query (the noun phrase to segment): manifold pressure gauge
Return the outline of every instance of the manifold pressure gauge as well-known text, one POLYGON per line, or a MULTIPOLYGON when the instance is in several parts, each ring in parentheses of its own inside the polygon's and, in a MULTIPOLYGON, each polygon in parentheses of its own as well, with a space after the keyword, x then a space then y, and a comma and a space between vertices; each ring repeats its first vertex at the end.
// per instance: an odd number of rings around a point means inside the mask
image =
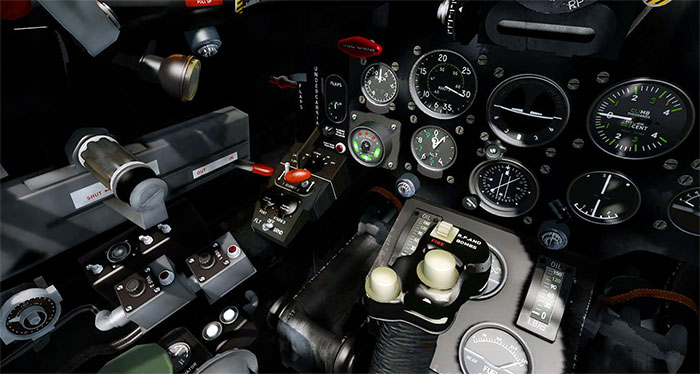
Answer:
POLYGON ((526 213, 534 207, 537 201, 539 193, 539 186, 533 173, 525 166, 517 160, 504 158, 499 160, 491 160, 483 162, 477 166, 472 172, 469 179, 469 186, 470 192, 477 195, 481 200, 480 205, 484 210, 495 215, 505 217, 515 217, 526 213))
POLYGON ((641 195, 637 186, 627 177, 620 173, 612 171, 593 171, 577 177, 570 185, 567 192, 567 198, 574 213, 581 218, 592 223, 606 225, 618 224, 627 220, 635 214, 641 205, 641 195))
POLYGON ((657 80, 645 79, 637 79, 619 84, 604 93, 594 102, 587 119, 588 132, 594 143, 602 150, 616 157, 627 159, 645 159, 658 156, 668 152, 680 145, 690 133, 694 125, 695 111, 691 100, 681 89, 669 83, 657 80))
POLYGON ((362 86, 361 90, 365 97, 372 103, 379 106, 383 106, 388 104, 396 98, 398 91, 398 79, 392 68, 383 63, 376 63, 367 67, 364 72, 362 78, 362 86))
POLYGON ((21 291, 11 297, 4 303, 0 309, 0 315, 4 324, 0 327, 0 337, 5 344, 9 344, 14 341, 19 340, 36 340, 52 330, 60 315, 62 298, 54 286, 50 286, 46 289, 40 288, 32 288, 21 291))

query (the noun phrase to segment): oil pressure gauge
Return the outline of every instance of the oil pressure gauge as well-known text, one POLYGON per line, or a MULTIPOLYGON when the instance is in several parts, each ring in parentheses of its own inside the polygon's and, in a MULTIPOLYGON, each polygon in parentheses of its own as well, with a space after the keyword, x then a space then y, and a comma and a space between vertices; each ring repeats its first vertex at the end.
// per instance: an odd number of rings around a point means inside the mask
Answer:
POLYGON ((570 184, 567 194, 567 198, 574 213, 581 218, 592 223, 606 225, 618 224, 627 220, 635 214, 641 205, 641 195, 637 186, 627 177, 620 173, 612 171, 593 171, 579 176, 570 184))

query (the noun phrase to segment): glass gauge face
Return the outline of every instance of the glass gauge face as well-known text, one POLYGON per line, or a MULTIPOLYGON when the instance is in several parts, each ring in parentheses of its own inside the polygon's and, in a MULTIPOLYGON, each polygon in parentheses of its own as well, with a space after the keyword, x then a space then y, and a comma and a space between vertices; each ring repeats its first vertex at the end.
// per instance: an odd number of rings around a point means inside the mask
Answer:
POLYGON ((186 367, 189 363, 191 359, 191 348, 187 343, 183 342, 177 342, 168 347, 168 353, 170 357, 171 361, 173 365, 173 372, 177 373, 186 367))
POLYGON ((457 154, 457 147, 451 135, 445 130, 439 127, 433 126, 426 126, 419 129, 413 134, 412 141, 412 153, 416 160, 424 167, 430 170, 439 171, 449 168, 455 161, 457 154))
POLYGON ((342 123, 345 119, 347 115, 346 102, 347 104, 347 89, 345 81, 339 76, 334 74, 326 77, 325 88, 326 114, 329 119, 334 123, 342 123))
POLYGON ((677 228, 686 233, 697 236, 700 236, 700 188, 696 187, 685 191, 675 196, 669 205, 668 210, 668 214, 671 221, 677 228))
POLYGON ((461 54, 448 50, 437 50, 428 53, 419 58, 413 66, 409 76, 410 93, 413 100, 423 112, 434 118, 443 119, 455 118, 465 112, 472 104, 476 94, 477 84, 476 76, 472 66, 461 54))
POLYGON ((537 75, 519 75, 510 78, 497 86, 489 97, 487 106, 489 125, 498 137, 510 144, 523 147, 530 147, 545 144, 555 139, 563 130, 568 122, 569 114, 569 101, 561 87, 551 80, 545 77, 537 75))
POLYGON ((490 274, 486 287, 481 294, 470 297, 473 300, 480 300, 487 299, 497 294, 502 289, 505 284, 507 276, 507 269, 505 260, 500 252, 489 244, 492 260, 490 274))
POLYGON ((377 105, 385 105, 391 102, 397 96, 398 90, 398 80, 396 75, 392 69, 387 65, 383 63, 376 63, 367 67, 363 73, 362 92, 369 101, 377 105))
POLYGON ((459 350, 459 360, 462 371, 467 374, 528 374, 534 372, 531 353, 526 345, 518 335, 505 327, 494 323, 482 323, 474 326, 468 330, 460 341, 459 350))
POLYGON ((568 188, 567 197, 569 204, 576 215, 585 220, 597 224, 610 225, 624 222, 633 216, 639 208, 641 203, 641 197, 639 189, 630 179, 620 173, 608 171, 594 171, 582 175, 575 179, 568 188))
POLYGON ((349 139, 349 147, 352 155, 361 165, 372 167, 379 165, 384 157, 384 145, 378 134, 373 130, 364 126, 360 126, 353 130, 352 135, 349 139))
POLYGON ((486 161, 478 165, 471 173, 469 185, 471 192, 476 194, 481 200, 480 206, 485 210, 493 214, 504 217, 515 217, 526 213, 534 207, 538 199, 539 187, 534 174, 526 167, 518 161, 510 159, 502 159, 500 160, 486 161))
POLYGON ((656 80, 640 79, 619 84, 601 95, 590 110, 587 121, 588 131, 595 144, 604 151, 616 157, 627 159, 645 159, 661 155, 675 148, 688 136, 694 124, 695 113, 693 105, 688 96, 679 88, 669 83, 656 80))

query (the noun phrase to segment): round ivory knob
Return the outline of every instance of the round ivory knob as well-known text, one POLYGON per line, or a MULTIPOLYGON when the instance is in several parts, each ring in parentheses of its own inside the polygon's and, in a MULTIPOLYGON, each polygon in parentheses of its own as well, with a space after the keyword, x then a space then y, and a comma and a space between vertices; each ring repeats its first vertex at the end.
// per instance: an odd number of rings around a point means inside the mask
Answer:
POLYGON ((459 274, 456 268, 456 260, 452 254, 444 250, 436 249, 428 252, 425 256, 424 260, 420 262, 417 268, 417 273, 420 280, 429 287, 441 290, 446 290, 451 288, 456 284, 459 274))
POLYGON ((401 288, 398 277, 395 271, 388 267, 378 267, 371 272, 366 282, 365 288, 367 293, 370 298, 378 302, 387 302, 392 300, 399 296, 401 288))

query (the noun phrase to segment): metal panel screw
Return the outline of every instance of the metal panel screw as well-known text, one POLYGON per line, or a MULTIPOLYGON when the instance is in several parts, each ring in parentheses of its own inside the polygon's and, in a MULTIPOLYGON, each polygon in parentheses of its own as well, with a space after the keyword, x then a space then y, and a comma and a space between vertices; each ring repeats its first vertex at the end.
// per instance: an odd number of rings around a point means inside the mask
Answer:
POLYGON ((366 65, 367 61, 367 59, 365 58, 360 58, 359 62, 362 66, 366 65))
POLYGON ((691 168, 695 170, 700 170, 700 159, 695 159, 695 160, 691 162, 691 168))
POLYGON ((404 166, 405 170, 409 171, 412 170, 412 166, 411 163, 406 162, 404 166))
POLYGON ((354 112, 351 116, 351 118, 353 121, 357 120, 358 117, 356 113, 355 115, 354 112))
POLYGON ((605 71, 602 71, 597 75, 596 80, 598 83, 603 84, 608 82, 610 77, 609 73, 605 71))
POLYGON ((665 230, 667 227, 667 222, 663 220, 657 220, 652 223, 653 228, 654 228, 658 230, 665 230))
POLYGON ((116 290, 119 291, 123 290, 124 288, 125 287, 121 284, 120 284, 116 286, 116 290))
POLYGON ((409 118, 410 122, 414 124, 418 122, 418 117, 415 115, 411 115, 409 118))
POLYGON ((455 131, 456 134, 459 135, 463 135, 464 133, 464 127, 460 126, 456 126, 455 131))
POLYGON ((133 309, 133 307, 129 305, 128 305, 124 308, 126 312, 131 312, 133 309))
POLYGON ((545 155, 550 158, 552 158, 556 156, 556 149, 554 148, 547 148, 545 152, 545 155))
POLYGON ((545 175, 549 174, 551 169, 549 165, 542 165, 540 168, 540 172, 545 175))
POLYGON ((504 74, 504 69, 501 67, 496 67, 493 74, 497 78, 502 78, 504 74))
POLYGON ((483 157, 485 154, 484 150, 482 149, 484 148, 478 148, 476 151, 477 156, 479 157, 483 157))
POLYGON ((455 180, 456 179, 452 176, 447 176, 446 180, 448 184, 454 184, 455 180))
POLYGON ((361 104, 365 104, 366 100, 367 99, 363 96, 361 94, 358 98, 359 103, 361 104))
POLYGON ((187 260, 189 264, 191 264, 195 262, 194 258, 188 258, 188 260, 187 260))
POLYGON ((574 91, 572 90, 577 90, 580 86, 580 82, 578 79, 574 78, 573 78, 569 80, 567 86, 568 89, 574 91))
POLYGON ((392 124, 390 128, 391 128, 392 131, 395 131, 397 129, 397 125, 396 124, 392 124))
POLYGON ((398 71, 400 67, 400 66, 398 62, 393 62, 391 66, 394 71, 398 71))
POLYGON ((475 123, 475 116, 471 114, 470 114, 466 116, 466 122, 471 125, 475 123))
POLYGON ((578 149, 582 149, 584 145, 584 140, 579 138, 574 139, 574 140, 572 144, 573 148, 578 149))
POLYGON ((489 134, 486 132, 482 132, 480 135, 480 139, 483 141, 488 141, 489 139, 489 134))
POLYGON ((207 279, 205 277, 201 276, 197 279, 201 282, 203 282, 207 279))
POLYGON ((693 182, 693 177, 689 175, 683 175, 678 179, 678 183, 683 186, 688 186, 692 184, 693 182))
POLYGON ((394 111, 396 108, 395 102, 394 104, 393 102, 389 104, 388 107, 390 111, 394 111))
POLYGON ((675 170, 678 166, 678 161, 674 159, 667 159, 663 164, 664 169, 669 170, 675 170))
POLYGON ((416 106, 414 102, 410 101, 411 102, 408 102, 407 106, 408 110, 412 111, 416 109, 416 106))
POLYGON ((154 293, 159 293, 161 291, 160 287, 155 287, 153 290, 154 293))
POLYGON ((393 162, 388 162, 387 164, 388 168, 393 168, 394 166, 393 162))
POLYGON ((488 58, 486 55, 482 54, 483 55, 479 55, 477 59, 477 63, 482 66, 486 65, 488 62, 488 58))
POLYGON ((416 56, 418 56, 422 54, 422 48, 419 46, 415 46, 413 49, 413 54, 416 56))
POLYGON ((527 216, 523 218, 523 223, 527 225, 529 225, 533 223, 533 221, 532 217, 528 216, 527 216))

